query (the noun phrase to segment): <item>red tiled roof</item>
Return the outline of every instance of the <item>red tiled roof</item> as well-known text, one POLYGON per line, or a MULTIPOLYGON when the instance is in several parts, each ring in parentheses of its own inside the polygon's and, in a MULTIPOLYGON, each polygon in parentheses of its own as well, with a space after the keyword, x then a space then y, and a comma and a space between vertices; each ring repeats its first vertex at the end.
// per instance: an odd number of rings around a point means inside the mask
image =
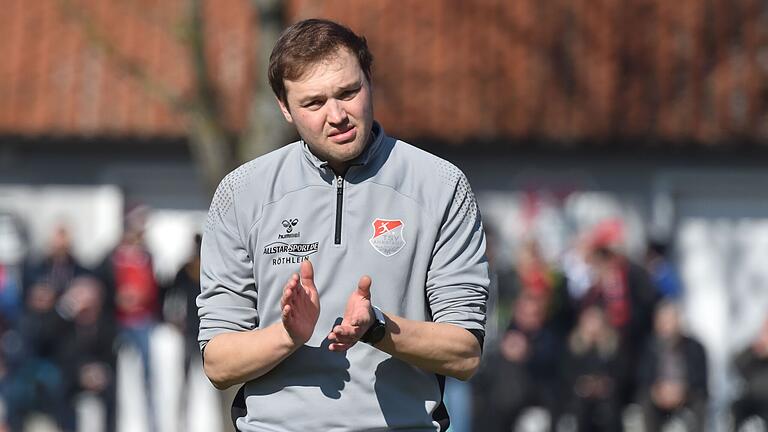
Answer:
POLYGON ((768 138, 768 5, 760 1, 650 0, 482 0, 467 2, 400 0, 396 7, 386 1, 367 1, 364 7, 349 7, 357 3, 340 0, 323 2, 293 1, 298 18, 319 15, 342 20, 368 36, 377 60, 375 75, 378 116, 391 130, 395 124, 406 136, 425 136, 459 144, 474 139, 541 139, 565 144, 588 141, 634 141, 691 142, 714 146, 736 138, 755 143, 768 138))
MULTIPOLYGON (((286 4, 289 22, 316 15, 339 20, 367 36, 375 57, 374 76, 376 115, 390 131, 405 137, 425 137, 456 144, 474 139, 538 138, 566 143, 593 139, 638 138, 718 143, 733 137, 757 141, 768 139, 768 62, 768 7, 759 1, 649 0, 479 0, 475 1, 387 0, 291 0, 286 4)), ((125 65, 138 64, 163 86, 181 95, 188 94, 192 79, 179 28, 185 1, 6 0, 0 19, 0 123, 0 134, 107 135, 184 135, 183 118, 125 72, 125 65), (124 68, 116 67, 111 57, 94 47, 94 37, 88 38, 84 22, 93 22, 96 32, 120 51, 124 68)), ((249 0, 210 0, 205 3, 210 70, 224 99, 223 108, 230 128, 241 129, 246 119, 256 71, 253 58, 256 43, 255 14, 249 0)))
MULTIPOLYGON (((0 52, 7 53, 0 65, 0 133, 70 135, 178 135, 184 133, 182 117, 167 105, 157 89, 151 90, 127 71, 134 67, 145 70, 158 87, 183 96, 188 93, 191 80, 188 56, 181 42, 181 20, 184 16, 184 1, 157 2, 147 0, 121 1, 84 0, 6 0, 0 19, 0 52), (104 41, 120 55, 115 57, 105 53, 98 45, 104 41)), ((253 81, 251 56, 255 42, 255 30, 251 24, 249 0, 226 0, 227 8, 217 8, 209 1, 206 9, 212 70, 225 101, 224 108, 231 125, 238 128, 245 120, 248 102, 248 87, 253 81)))

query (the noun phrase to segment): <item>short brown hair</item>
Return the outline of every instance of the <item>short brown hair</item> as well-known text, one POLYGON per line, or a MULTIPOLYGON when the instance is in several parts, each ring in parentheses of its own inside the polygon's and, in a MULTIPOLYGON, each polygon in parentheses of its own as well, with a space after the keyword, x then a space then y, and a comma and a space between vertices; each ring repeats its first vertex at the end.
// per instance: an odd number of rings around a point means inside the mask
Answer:
POLYGON ((321 19, 307 19, 292 25, 283 32, 272 51, 269 62, 268 77, 270 85, 274 93, 280 101, 287 104, 284 80, 295 80, 301 77, 307 67, 331 56, 340 48, 346 48, 358 59, 358 63, 370 83, 371 79, 371 68, 373 57, 368 48, 365 38, 356 34, 347 27, 332 21, 321 19))

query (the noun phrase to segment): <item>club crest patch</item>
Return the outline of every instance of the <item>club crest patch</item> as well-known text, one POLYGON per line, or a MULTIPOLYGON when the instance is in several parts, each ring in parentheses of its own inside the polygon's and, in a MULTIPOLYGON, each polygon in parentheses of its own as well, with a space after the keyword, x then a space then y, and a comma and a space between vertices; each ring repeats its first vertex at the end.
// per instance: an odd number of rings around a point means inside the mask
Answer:
POLYGON ((369 241, 373 248, 386 257, 392 256, 401 250, 406 244, 403 234, 404 224, 401 220, 396 220, 380 219, 378 218, 373 221, 373 234, 369 241))

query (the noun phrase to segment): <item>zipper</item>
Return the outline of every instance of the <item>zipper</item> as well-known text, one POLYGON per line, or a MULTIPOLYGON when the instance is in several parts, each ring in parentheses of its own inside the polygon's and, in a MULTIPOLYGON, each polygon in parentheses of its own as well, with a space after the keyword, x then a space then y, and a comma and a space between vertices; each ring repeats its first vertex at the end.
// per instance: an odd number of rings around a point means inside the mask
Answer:
POLYGON ((338 175, 336 178, 337 191, 336 196, 336 210, 335 227, 335 231, 334 244, 338 245, 341 244, 341 234, 342 214, 343 192, 344 184, 344 180, 343 176, 338 175))

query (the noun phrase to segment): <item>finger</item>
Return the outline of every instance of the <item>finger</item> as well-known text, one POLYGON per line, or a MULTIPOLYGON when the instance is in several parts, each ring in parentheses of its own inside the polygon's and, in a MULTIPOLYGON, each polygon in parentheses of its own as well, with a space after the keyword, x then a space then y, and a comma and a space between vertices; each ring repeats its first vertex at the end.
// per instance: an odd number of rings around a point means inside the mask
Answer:
POLYGON ((292 276, 291 280, 289 281, 295 289, 296 295, 300 296, 304 293, 304 289, 299 289, 301 288, 300 277, 296 272, 292 276))
POLYGON ((357 333, 355 328, 351 326, 337 325, 339 326, 334 327, 333 332, 335 334, 339 337, 354 337, 357 333))
POLYGON ((289 287, 290 287, 297 291, 296 288, 299 287, 299 278, 297 274, 293 274, 292 276, 287 283, 289 287))
POLYGON ((307 260, 301 263, 300 272, 300 282, 310 296, 310 297, 314 302, 317 298, 317 291, 314 282, 314 270, 311 261, 307 260))
POLYGON ((292 295, 293 295, 292 299, 291 299, 294 304, 298 301, 305 295, 304 290, 301 286, 296 285, 292 290, 292 295))
POLYGON ((371 277, 365 275, 360 278, 358 284, 357 293, 362 297, 366 299, 370 299, 371 295, 370 290, 372 283, 371 277))
POLYGON ((309 287, 310 285, 314 286, 314 272, 312 264, 309 260, 306 260, 301 263, 300 268, 300 282, 302 286, 309 287))
POLYGON ((358 340, 357 338, 349 337, 342 337, 332 332, 328 334, 327 338, 331 343, 342 344, 350 344, 354 343, 358 340))
POLYGON ((353 344, 358 341, 361 336, 360 332, 355 329, 349 328, 343 328, 339 329, 337 328, 332 332, 334 335, 334 341, 338 343, 346 343, 353 344))
POLYGON ((291 290, 290 290, 289 286, 284 287, 284 291, 282 296, 280 300, 280 305, 282 309, 286 304, 288 304, 289 303, 291 294, 291 290))
POLYGON ((290 318, 291 310, 291 306, 289 305, 285 305, 282 309, 282 318, 284 322, 290 318))
POLYGON ((332 340, 333 343, 340 344, 344 344, 351 345, 357 342, 359 339, 351 337, 336 337, 335 340, 332 340))
POLYGON ((352 344, 339 343, 333 343, 329 345, 329 350, 336 352, 341 352, 349 350, 351 348, 352 344))
POLYGON ((298 275, 294 276, 289 282, 289 286, 291 290, 291 294, 290 301, 294 304, 304 291, 300 285, 298 275))
POLYGON ((291 304, 294 302, 297 290, 292 288, 288 288, 286 291, 286 304, 291 304))
POLYGON ((283 306, 288 303, 289 303, 292 295, 295 290, 297 276, 295 275, 288 280, 284 286, 283 296, 281 298, 281 306, 283 306))

